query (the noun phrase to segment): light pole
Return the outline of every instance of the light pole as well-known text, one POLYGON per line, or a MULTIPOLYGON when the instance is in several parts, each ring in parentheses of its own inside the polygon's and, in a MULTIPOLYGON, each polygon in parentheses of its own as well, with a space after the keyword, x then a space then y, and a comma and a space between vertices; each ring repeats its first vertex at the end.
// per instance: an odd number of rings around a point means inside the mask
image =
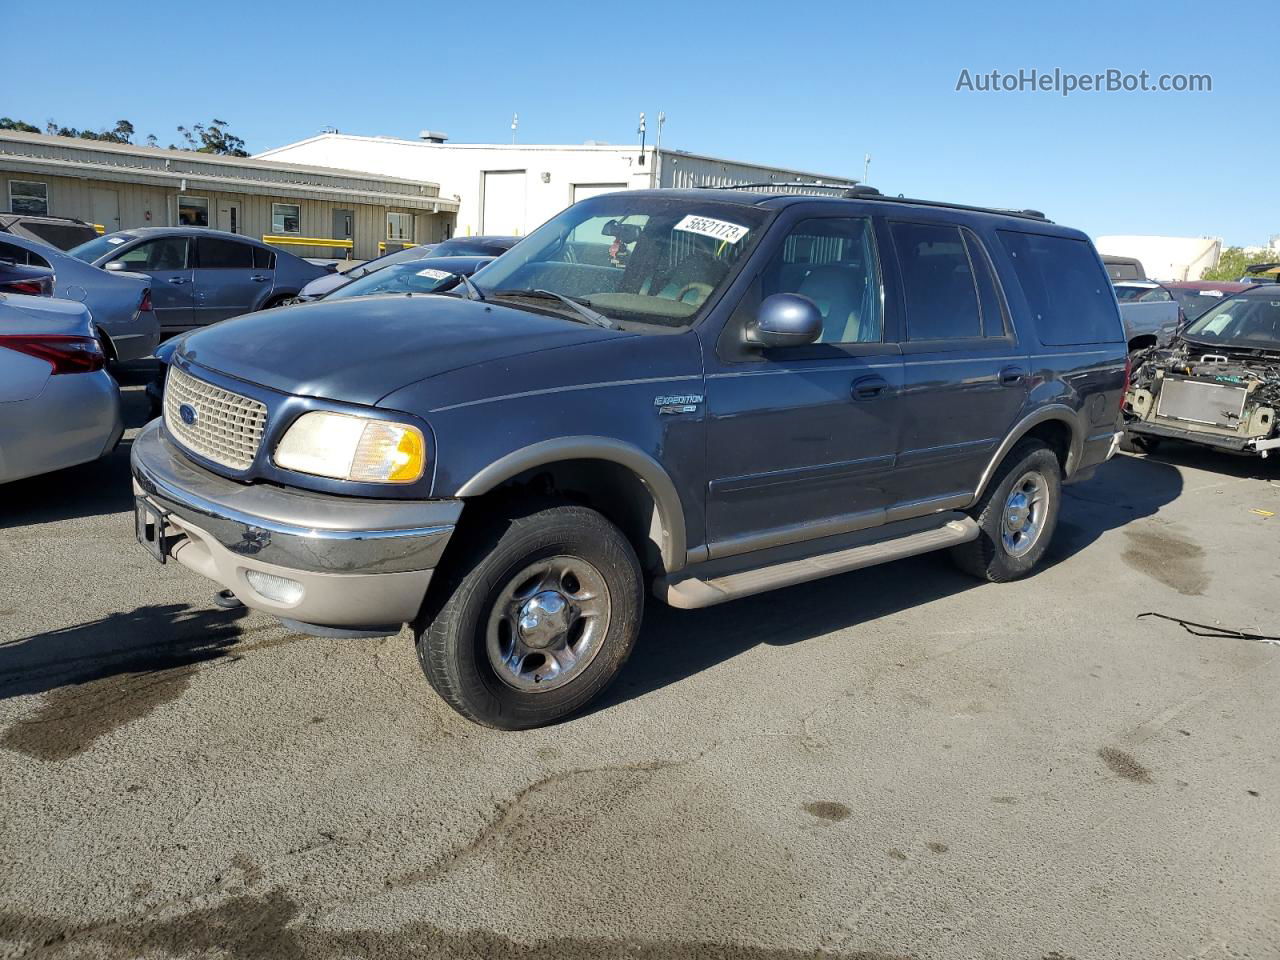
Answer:
POLYGON ((513 113, 511 124, 512 137, 511 141, 513 145, 516 143, 517 130, 518 126, 518 113, 513 113))

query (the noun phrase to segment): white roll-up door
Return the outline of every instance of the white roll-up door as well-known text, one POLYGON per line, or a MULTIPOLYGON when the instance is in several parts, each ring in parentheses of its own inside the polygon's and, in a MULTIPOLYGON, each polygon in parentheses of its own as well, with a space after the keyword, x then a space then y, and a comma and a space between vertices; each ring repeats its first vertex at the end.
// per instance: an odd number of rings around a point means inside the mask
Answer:
POLYGON ((526 231, 526 171, 485 171, 483 175, 483 188, 482 233, 486 235, 523 235, 526 231))

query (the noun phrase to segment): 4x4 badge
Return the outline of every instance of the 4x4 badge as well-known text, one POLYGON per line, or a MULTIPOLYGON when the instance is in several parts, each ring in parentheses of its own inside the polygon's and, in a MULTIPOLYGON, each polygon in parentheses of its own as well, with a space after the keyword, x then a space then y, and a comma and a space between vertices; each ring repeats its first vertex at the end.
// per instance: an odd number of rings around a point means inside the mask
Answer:
POLYGON ((655 397, 654 404, 658 409, 659 414, 664 415, 696 412, 697 406, 702 403, 704 399, 702 395, 676 395, 672 396, 661 396, 655 397))

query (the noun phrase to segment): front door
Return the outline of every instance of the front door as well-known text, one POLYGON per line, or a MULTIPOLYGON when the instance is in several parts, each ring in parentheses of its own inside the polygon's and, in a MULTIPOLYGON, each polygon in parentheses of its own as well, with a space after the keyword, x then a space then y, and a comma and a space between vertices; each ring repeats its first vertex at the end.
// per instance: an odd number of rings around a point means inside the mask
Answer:
POLYGON ((194 281, 189 238, 181 236, 172 236, 143 241, 127 248, 110 262, 122 264, 127 271, 145 274, 152 278, 151 289, 153 308, 163 332, 169 333, 189 329, 194 322, 194 281))
POLYGON ((103 227, 104 233, 108 234, 121 230, 121 224, 118 191, 114 189, 94 187, 91 191, 91 206, 93 222, 103 227))
MULTIPOLYGON (((333 230, 331 235, 334 239, 350 241, 354 242, 354 211, 347 209, 334 209, 333 214, 333 230)), ((352 247, 334 248, 334 256, 351 258, 353 254, 352 247)))
POLYGON ((254 268, 254 253, 257 248, 247 243, 214 236, 201 236, 195 239, 196 254, 195 265, 195 323, 202 326, 252 311, 260 306, 270 292, 273 284, 273 271, 254 268))
POLYGON ((893 494, 891 481, 898 441, 902 365, 898 345, 886 330, 883 286, 871 218, 817 217, 798 221, 779 243, 715 345, 706 347, 707 460, 709 467, 707 502, 709 547, 711 558, 881 524, 893 494), (824 318, 821 342, 810 346, 759 350, 741 347, 741 326, 753 316, 761 299, 780 292, 797 293, 814 301, 824 318))
POLYGON ((903 289, 905 332, 903 340, 904 382, 901 437, 898 455, 896 485, 902 510, 913 512, 963 505, 972 495, 992 457, 1026 405, 1030 367, 1025 347, 1018 345, 986 248, 974 232, 951 223, 898 221, 888 224, 903 289))
POLYGON ((241 206, 239 200, 219 200, 218 205, 218 228, 228 233, 239 234, 243 233, 243 224, 241 218, 241 206))

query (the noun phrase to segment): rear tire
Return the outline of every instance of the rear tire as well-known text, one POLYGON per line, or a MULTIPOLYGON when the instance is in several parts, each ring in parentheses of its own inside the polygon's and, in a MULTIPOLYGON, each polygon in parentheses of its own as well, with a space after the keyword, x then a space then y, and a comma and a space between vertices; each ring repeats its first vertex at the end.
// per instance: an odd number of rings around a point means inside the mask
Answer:
POLYGON ((545 726, 575 713, 599 695, 615 678, 634 647, 643 613, 643 576, 633 548, 617 528, 596 511, 580 506, 554 506, 508 517, 482 533, 438 575, 448 579, 432 586, 427 606, 415 627, 417 657, 429 683, 454 710, 476 723, 507 730, 545 726))
POLYGON ((1014 446, 997 469, 984 494, 970 512, 980 528, 976 539, 952 549, 951 554, 959 568, 981 579, 993 582, 1011 581, 1028 575, 1043 557, 1057 525, 1061 502, 1061 468, 1056 454, 1038 439, 1025 439, 1014 446))

